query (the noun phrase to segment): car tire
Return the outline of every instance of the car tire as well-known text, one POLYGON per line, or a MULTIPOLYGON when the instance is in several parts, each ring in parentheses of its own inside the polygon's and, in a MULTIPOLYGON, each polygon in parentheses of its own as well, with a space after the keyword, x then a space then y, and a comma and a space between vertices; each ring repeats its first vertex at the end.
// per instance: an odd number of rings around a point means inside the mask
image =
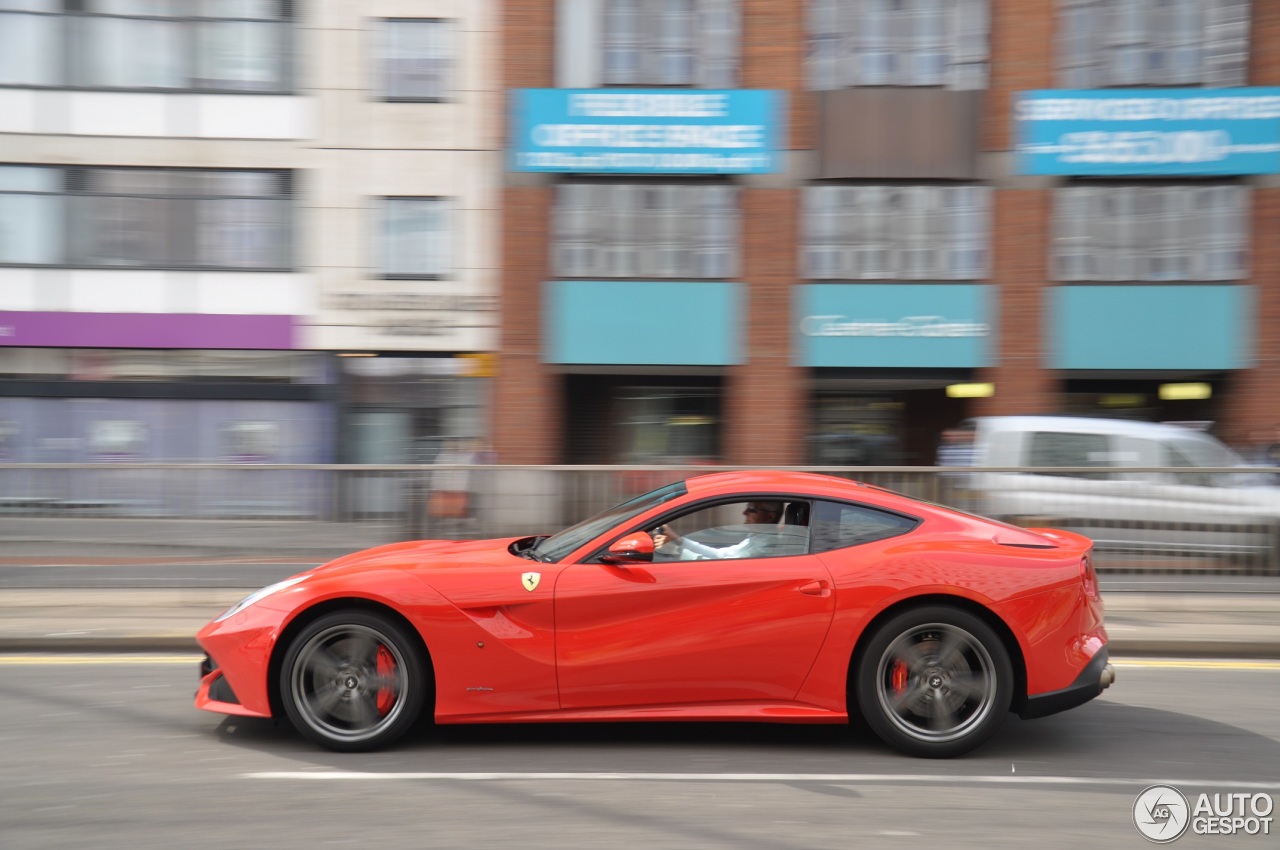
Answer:
POLYGON ((368 611, 352 610, 328 613, 303 628, 291 642, 282 663, 279 682, 282 705, 291 723, 301 734, 328 749, 351 752, 374 750, 392 743, 415 725, 426 702, 430 683, 429 666, 420 641, 397 622, 368 611))
POLYGON ((936 605, 911 609, 895 616, 879 627, 858 657, 855 674, 855 699, 867 723, 882 740, 905 753, 918 757, 945 758, 957 756, 974 749, 994 734, 1012 705, 1013 673, 1008 652, 996 632, 979 617, 958 608, 936 605))

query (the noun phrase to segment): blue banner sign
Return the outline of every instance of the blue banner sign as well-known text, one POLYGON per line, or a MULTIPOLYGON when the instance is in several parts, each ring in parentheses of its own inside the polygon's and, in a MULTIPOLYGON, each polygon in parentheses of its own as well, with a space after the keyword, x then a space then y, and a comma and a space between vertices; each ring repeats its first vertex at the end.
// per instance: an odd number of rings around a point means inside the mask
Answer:
POLYGON ((781 167, 777 141, 781 138, 782 92, 761 90, 522 89, 513 91, 511 169, 518 171, 577 173, 630 173, 735 174, 776 172, 781 167))
POLYGON ((652 365, 731 365, 741 362, 742 319, 744 310, 743 283, 715 281, 565 281, 548 281, 544 287, 543 357, 546 362, 561 364, 652 365))
POLYGON ((1259 315, 1252 285, 1186 285, 1168 286, 1144 284, 1105 286, 1051 286, 1045 328, 1048 338, 1049 368, 1064 370, 1175 370, 1222 371, 1249 368, 1255 364, 1254 329, 1259 315))
POLYGON ((804 284, 794 287, 795 365, 811 367, 856 367, 973 368, 992 365, 995 351, 991 287, 985 284, 804 284))
POLYGON ((1017 168, 1021 174, 1066 175, 1238 175, 1280 173, 1280 88, 1249 88, 1225 89, 1043 90, 1018 93, 1014 106, 1017 168))

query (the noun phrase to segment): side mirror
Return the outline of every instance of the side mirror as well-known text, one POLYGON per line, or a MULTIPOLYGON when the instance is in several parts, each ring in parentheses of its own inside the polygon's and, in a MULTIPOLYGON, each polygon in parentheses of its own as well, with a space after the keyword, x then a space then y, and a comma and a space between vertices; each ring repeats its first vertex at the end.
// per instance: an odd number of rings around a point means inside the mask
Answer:
POLYGON ((646 532, 640 531, 622 538, 610 545, 607 551, 600 559, 602 563, 613 565, 621 565, 652 562, 654 555, 654 543, 652 537, 646 532))

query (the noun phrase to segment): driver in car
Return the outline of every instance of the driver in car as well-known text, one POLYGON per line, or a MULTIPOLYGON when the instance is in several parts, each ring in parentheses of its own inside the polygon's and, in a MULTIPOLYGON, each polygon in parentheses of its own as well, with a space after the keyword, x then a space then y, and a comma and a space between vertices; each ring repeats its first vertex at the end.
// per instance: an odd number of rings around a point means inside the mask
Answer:
MULTIPOLYGON (((709 559, 736 559, 754 557, 757 551, 772 541, 773 535, 759 532, 750 534, 742 541, 725 547, 714 547, 683 537, 663 525, 655 530, 653 537, 655 548, 660 548, 669 542, 680 545, 682 559, 704 558, 709 559)), ((782 501, 758 500, 747 503, 743 513, 748 525, 776 525, 784 512, 782 501)))

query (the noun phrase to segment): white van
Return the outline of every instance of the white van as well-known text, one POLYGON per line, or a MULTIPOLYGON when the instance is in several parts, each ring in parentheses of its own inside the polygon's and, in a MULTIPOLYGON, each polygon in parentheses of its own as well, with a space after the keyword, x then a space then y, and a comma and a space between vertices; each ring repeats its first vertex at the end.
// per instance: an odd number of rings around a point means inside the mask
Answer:
POLYGON ((1280 490, 1269 473, 1250 472, 1243 458, 1212 436, 1183 426, 1113 419, 1055 416, 978 417, 966 424, 974 429, 974 466, 997 471, 975 471, 968 480, 976 512, 1022 523, 1046 524, 1078 531, 1092 537, 1100 550, 1162 553, 1265 554, 1273 550, 1280 525, 1280 490))

